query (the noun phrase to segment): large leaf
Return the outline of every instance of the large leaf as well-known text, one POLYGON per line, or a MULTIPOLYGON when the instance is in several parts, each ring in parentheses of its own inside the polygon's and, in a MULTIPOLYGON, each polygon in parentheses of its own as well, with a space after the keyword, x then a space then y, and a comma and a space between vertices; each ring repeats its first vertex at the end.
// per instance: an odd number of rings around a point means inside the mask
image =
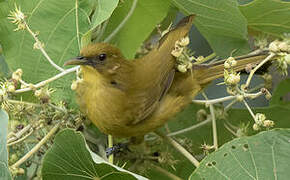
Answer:
POLYGON ((286 79, 282 81, 281 81, 276 88, 271 99, 270 104, 273 105, 279 105, 288 106, 290 108, 289 94, 290 92, 290 79, 286 79), (288 96, 288 101, 287 99, 288 96))
POLYGON ((8 122, 8 116, 6 112, 4 110, 0 109, 0 179, 11 179, 11 177, 10 173, 8 169, 8 153, 6 144, 7 140, 8 122))
POLYGON ((43 160, 42 175, 43 179, 66 180, 77 179, 75 180, 90 179, 102 179, 106 180, 121 179, 140 179, 144 180, 147 179, 140 176, 126 171, 116 167, 112 166, 107 163, 100 157, 93 153, 88 151, 85 141, 84 137, 80 133, 75 131, 71 129, 65 129, 56 135, 54 143, 51 148, 46 154, 43 160))
MULTIPOLYGON (((119 32, 114 37, 111 42, 121 49, 125 57, 129 58, 133 58, 137 50, 141 45, 144 40, 148 37, 158 23, 160 23, 165 17, 170 7, 170 2, 162 0, 138 0, 135 10, 131 16, 119 32)), ((132 5, 133 0, 128 0, 121 2, 119 6, 117 7, 109 21, 104 37, 108 37, 111 32, 115 30, 117 26, 121 23, 128 13, 132 5)))
POLYGON ((248 27, 253 29, 257 31, 268 33, 273 35, 280 36, 284 33, 290 33, 290 23, 289 19, 290 15, 290 2, 287 2, 279 0, 255 0, 248 4, 240 6, 240 9, 243 14, 246 18, 248 22, 248 27))
MULTIPOLYGON (((181 141, 185 147, 197 157, 203 157, 204 154, 200 146, 205 143, 212 146, 212 130, 211 123, 207 123, 209 124, 203 126, 179 135, 174 137, 185 139, 181 141)), ((273 105, 273 106, 261 108, 256 108, 252 110, 256 113, 264 113, 268 119, 272 119, 275 123, 275 127, 280 128, 290 128, 289 122, 290 118, 290 108, 282 105, 273 105)), ((182 112, 177 115, 173 120, 169 121, 168 125, 171 132, 187 128, 195 124, 199 123, 195 117, 198 110, 206 107, 194 104, 191 104, 182 112)), ((247 134, 250 135, 258 133, 252 129, 254 122, 250 114, 247 109, 231 109, 226 117, 231 124, 237 127, 241 127, 241 126, 249 123, 247 134)), ((175 174, 183 179, 187 179, 188 176, 193 172, 194 168, 191 163, 177 152, 176 152, 170 148, 172 153, 175 158, 179 160, 175 166, 175 171, 170 167, 167 168, 168 171, 175 174)), ((224 121, 223 119, 218 119, 217 122, 218 142, 219 146, 220 146, 236 137, 228 131, 223 125, 224 121)), ((155 176, 150 176, 150 179, 152 179, 159 173, 154 173, 155 176)), ((164 151, 169 151, 165 146, 164 151)), ((216 110, 219 111, 217 107, 216 106, 216 110)))
POLYGON ((92 22, 92 28, 94 28, 96 27, 109 18, 118 4, 118 0, 96 0, 96 7, 95 11, 93 15, 92 22))
POLYGON ((0 54, 0 78, 7 77, 9 72, 9 69, 7 64, 5 60, 3 55, 0 54))
MULTIPOLYGON (((44 43, 44 47, 49 56, 53 59, 56 64, 63 66, 64 62, 68 59, 78 55, 80 46, 80 36, 89 29, 89 22, 88 15, 90 11, 89 8, 89 1, 85 0, 72 1, 70 0, 45 0, 47 1, 40 0, 24 1, 20 0, 16 1, 16 5, 20 7, 27 17, 27 21, 32 31, 39 32, 38 38, 44 43)), ((11 70, 22 68, 24 73, 23 78, 28 82, 35 83, 46 79, 60 72, 53 67, 52 67, 44 57, 39 50, 34 50, 33 47, 34 41, 31 35, 26 31, 19 31, 15 32, 12 30, 17 27, 7 19, 9 12, 15 10, 14 1, 12 0, 1 3, 0 22, 0 42, 3 48, 5 59, 11 70)), ((70 98, 69 95, 70 92, 68 88, 70 84, 67 77, 59 80, 53 86, 60 89, 67 88, 63 91, 57 91, 58 96, 70 98)))
POLYGON ((194 22, 201 34, 206 38, 213 49, 219 56, 229 56, 233 50, 237 50, 236 53, 246 53, 249 49, 247 39, 247 24, 246 20, 241 13, 238 8, 238 4, 236 1, 228 0, 170 0, 182 11, 186 14, 196 14, 197 16, 194 22))
POLYGON ((290 153, 289 154, 290 146, 289 140, 290 138, 290 129, 277 129, 271 131, 263 132, 251 137, 245 137, 233 140, 223 146, 217 151, 206 157, 192 175, 189 179, 288 179, 290 173, 288 167, 289 167, 290 153))
POLYGON ((263 132, 251 137, 245 137, 236 139, 227 143, 218 150, 205 158, 201 163, 199 168, 197 168, 190 178, 191 179, 240 179, 246 180, 247 179, 288 179, 290 175, 289 167, 290 155, 289 151, 290 147, 289 139, 290 139, 290 129, 277 129, 271 131, 263 132))

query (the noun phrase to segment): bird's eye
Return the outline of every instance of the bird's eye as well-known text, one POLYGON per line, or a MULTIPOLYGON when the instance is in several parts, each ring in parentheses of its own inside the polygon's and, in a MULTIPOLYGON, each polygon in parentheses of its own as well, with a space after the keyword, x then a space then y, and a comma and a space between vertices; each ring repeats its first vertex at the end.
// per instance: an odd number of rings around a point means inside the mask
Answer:
POLYGON ((104 54, 100 54, 98 57, 100 61, 104 61, 106 58, 106 54, 102 53, 104 54))

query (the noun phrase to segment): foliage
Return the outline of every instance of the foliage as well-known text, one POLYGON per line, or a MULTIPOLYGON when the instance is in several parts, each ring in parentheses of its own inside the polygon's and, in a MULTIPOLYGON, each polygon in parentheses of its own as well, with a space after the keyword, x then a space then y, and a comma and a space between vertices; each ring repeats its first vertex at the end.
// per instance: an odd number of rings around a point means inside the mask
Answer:
MULTIPOLYGON (((277 128, 288 128, 290 115, 289 96, 290 81, 287 79, 280 82, 275 89, 268 106, 250 109, 232 108, 225 111, 226 105, 215 105, 214 110, 217 122, 218 141, 219 149, 213 153, 211 144, 214 144, 212 129, 213 125, 208 123, 193 130, 174 136, 177 142, 202 162, 197 169, 184 157, 154 135, 149 135, 148 145, 151 149, 149 159, 141 160, 145 155, 127 159, 117 157, 117 164, 123 168, 107 163, 106 158, 102 159, 105 138, 91 125, 83 122, 84 118, 76 107, 71 86, 75 69, 62 70, 65 61, 79 55, 80 49, 88 43, 106 41, 118 46, 126 58, 131 59, 146 53, 174 19, 182 13, 185 15, 196 14, 194 25, 208 42, 211 48, 218 57, 247 54, 253 45, 259 46, 267 40, 278 39, 289 43, 290 24, 288 19, 290 15, 289 2, 278 0, 258 0, 240 5, 237 1, 227 0, 79 0, 74 1, 68 0, 33 0, 29 1, 17 0, 2 0, 0 4, 0 76, 1 80, 0 97, 1 108, 0 113, 0 177, 11 178, 9 173, 18 178, 73 179, 144 179, 133 171, 151 179, 159 179, 177 176, 183 179, 224 178, 218 175, 240 179, 252 176, 257 179, 261 175, 274 176, 272 159, 276 160, 277 177, 280 178, 280 170, 287 167, 287 162, 290 158, 288 145, 289 129, 279 129, 258 133, 251 128, 258 122, 249 112, 266 114, 268 120, 273 120, 277 128), (16 8, 25 14, 25 23, 20 19, 16 25, 11 23, 11 14, 16 8), (83 134, 71 129, 62 130, 54 137, 58 129, 68 127, 81 130, 84 125, 83 134), (52 65, 43 54, 42 50, 46 52, 56 65, 52 65), (22 156, 32 153, 30 157, 17 165, 22 156), (42 139, 46 139, 36 151, 32 151, 42 139), (9 132, 7 132, 8 117, 4 109, 9 113, 9 132), (272 154, 278 147, 282 150, 272 154), (88 149, 88 146, 95 151, 98 155, 88 149), (250 43, 254 37, 256 44, 250 43), (10 153, 8 158, 6 143, 10 153), (41 165, 33 162, 41 160, 41 165), (255 175, 254 169, 260 169, 255 175), (56 79, 48 80, 52 77, 59 77, 56 79), (236 135, 240 138, 232 140, 236 135), (265 169, 260 168, 266 163, 265 169)), ((212 116, 211 111, 202 105, 191 104, 169 122, 164 132, 175 132, 209 120, 212 116)), ((276 52, 281 65, 286 61, 284 52, 276 52)), ((228 86, 214 86, 225 92, 228 86)), ((191 43, 198 43, 195 38, 191 36, 191 43)), ((287 177, 290 172, 283 172, 283 176, 287 177)), ((270 79, 263 76, 266 81, 270 79)))
POLYGON ((0 109, 0 118, 1 122, 0 131, 0 168, 0 178, 3 179, 11 179, 11 177, 10 173, 8 169, 8 153, 6 145, 6 139, 8 128, 8 115, 4 110, 0 109))
POLYGON ((238 138, 225 144, 217 151, 206 157, 201 163, 200 167, 196 169, 189 179, 260 179, 287 179, 289 173, 286 167, 284 166, 288 164, 289 154, 285 152, 290 147, 289 140, 290 133, 289 129, 277 129, 270 131, 260 133, 254 136, 238 138))

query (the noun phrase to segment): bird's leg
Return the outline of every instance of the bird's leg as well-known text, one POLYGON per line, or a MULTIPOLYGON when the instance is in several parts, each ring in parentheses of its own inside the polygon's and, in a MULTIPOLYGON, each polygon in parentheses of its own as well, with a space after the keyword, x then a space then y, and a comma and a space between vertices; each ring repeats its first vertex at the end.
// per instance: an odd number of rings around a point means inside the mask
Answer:
POLYGON ((113 154, 116 154, 120 152, 127 151, 131 152, 129 148, 128 149, 129 142, 125 143, 120 143, 113 145, 113 146, 106 149, 106 155, 107 157, 113 154))

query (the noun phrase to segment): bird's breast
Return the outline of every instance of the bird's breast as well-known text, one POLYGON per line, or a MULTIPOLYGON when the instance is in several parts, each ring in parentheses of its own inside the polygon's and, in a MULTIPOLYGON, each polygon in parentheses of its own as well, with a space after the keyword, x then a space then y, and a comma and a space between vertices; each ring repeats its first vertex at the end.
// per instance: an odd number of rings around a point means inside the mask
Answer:
POLYGON ((131 108, 129 106, 127 102, 127 94, 123 91, 118 88, 112 86, 109 81, 108 81, 97 74, 92 73, 83 69, 83 78, 82 82, 78 84, 76 91, 78 103, 82 112, 86 114, 89 119, 104 133, 113 135, 117 134, 125 129, 128 122, 132 120, 131 108))

